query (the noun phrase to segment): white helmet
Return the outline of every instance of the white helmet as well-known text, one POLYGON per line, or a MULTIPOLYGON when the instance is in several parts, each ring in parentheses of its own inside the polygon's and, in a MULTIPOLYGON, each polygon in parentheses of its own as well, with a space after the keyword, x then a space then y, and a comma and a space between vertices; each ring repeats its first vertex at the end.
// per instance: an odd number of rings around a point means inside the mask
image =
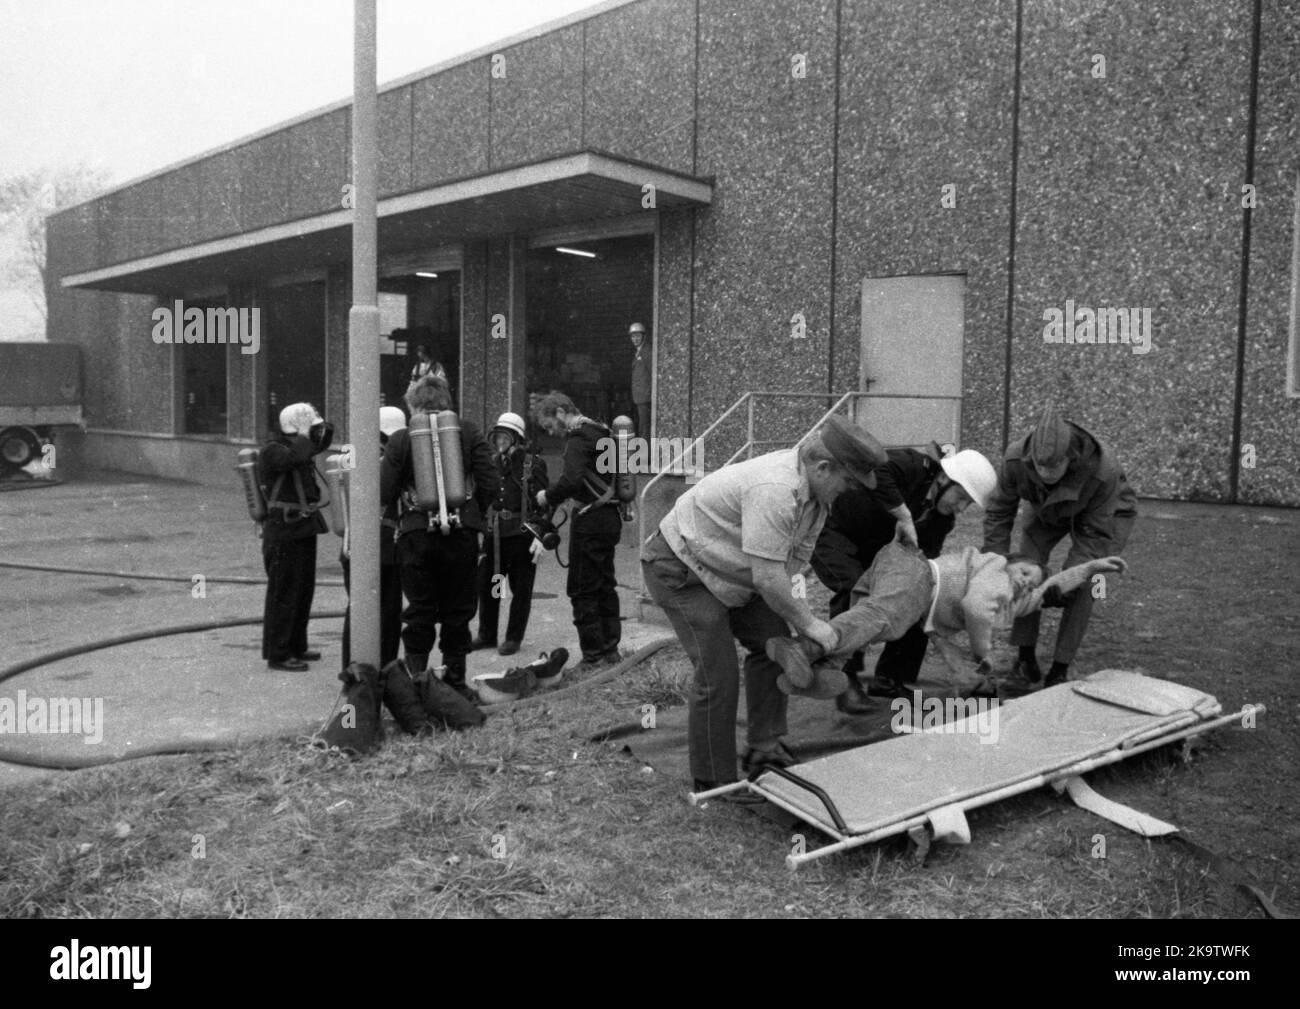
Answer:
POLYGON ((947 476, 965 490, 977 507, 984 509, 990 496, 997 486, 998 479, 995 469, 986 457, 974 450, 964 450, 940 459, 940 464, 947 476))
POLYGON ((493 430, 502 429, 510 431, 515 434, 521 439, 526 438, 524 419, 519 415, 512 412, 504 412, 499 417, 493 430))
POLYGON ((384 406, 380 408, 379 429, 382 434, 389 436, 407 426, 405 414, 398 406, 384 406))
POLYGON ((323 419, 312 405, 306 401, 289 405, 282 409, 279 418, 281 431, 286 434, 308 435, 311 427, 316 424, 324 423, 323 419))

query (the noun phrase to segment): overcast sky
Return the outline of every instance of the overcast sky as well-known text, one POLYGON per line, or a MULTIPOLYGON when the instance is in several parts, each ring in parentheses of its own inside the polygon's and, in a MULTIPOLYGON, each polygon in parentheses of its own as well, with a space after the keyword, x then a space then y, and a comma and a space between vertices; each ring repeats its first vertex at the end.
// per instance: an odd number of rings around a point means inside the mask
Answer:
MULTIPOLYGON (((119 183, 349 96, 352 89, 352 0, 0 0, 0 178, 83 163, 104 169, 119 183)), ((378 0, 378 79, 385 82, 595 5, 589 0, 378 0)), ((0 339, 39 338, 40 319, 23 292, 0 288, 0 339)))

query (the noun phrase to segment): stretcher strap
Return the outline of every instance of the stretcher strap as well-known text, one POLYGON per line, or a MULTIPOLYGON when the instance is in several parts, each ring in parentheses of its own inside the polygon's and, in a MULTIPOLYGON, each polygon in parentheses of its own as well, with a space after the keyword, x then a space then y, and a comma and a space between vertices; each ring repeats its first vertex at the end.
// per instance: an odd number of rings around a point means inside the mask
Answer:
POLYGON ((1257 902, 1267 916, 1274 919, 1294 917, 1279 910, 1263 892, 1257 880, 1245 869, 1181 834, 1177 827, 1104 797, 1094 791, 1077 775, 1052 783, 1057 792, 1066 791, 1074 802, 1082 808, 1146 837, 1162 837, 1179 844, 1205 863, 1212 872, 1257 902))
POLYGON ((1079 775, 1073 775, 1051 783, 1058 793, 1063 790, 1080 807, 1145 837, 1158 837, 1178 832, 1176 826, 1104 797, 1095 791, 1079 775))

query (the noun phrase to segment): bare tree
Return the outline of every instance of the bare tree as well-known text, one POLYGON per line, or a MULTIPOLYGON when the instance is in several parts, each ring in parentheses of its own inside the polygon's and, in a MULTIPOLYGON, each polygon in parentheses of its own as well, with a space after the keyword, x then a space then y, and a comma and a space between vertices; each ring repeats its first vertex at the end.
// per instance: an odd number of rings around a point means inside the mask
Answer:
POLYGON ((46 168, 0 180, 0 231, 15 233, 18 250, 7 262, 0 265, 5 278, 28 293, 43 318, 48 317, 45 299, 46 249, 45 218, 55 211, 93 197, 105 189, 112 177, 106 170, 83 164, 71 168, 57 169, 46 168))

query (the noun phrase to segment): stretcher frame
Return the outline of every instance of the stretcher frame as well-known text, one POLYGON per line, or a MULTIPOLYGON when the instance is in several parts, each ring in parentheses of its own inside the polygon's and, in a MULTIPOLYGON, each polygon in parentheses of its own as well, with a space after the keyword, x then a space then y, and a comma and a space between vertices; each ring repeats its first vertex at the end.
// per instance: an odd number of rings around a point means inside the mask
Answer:
POLYGON ((927 827, 939 812, 958 811, 962 813, 1048 785, 1064 786, 1067 781, 1094 770, 1169 744, 1194 737, 1215 728, 1265 713, 1267 708, 1261 704, 1246 704, 1238 711, 1206 719, 1190 710, 1170 723, 1145 730, 1121 741, 1108 751, 1032 775, 1023 780, 986 792, 973 795, 863 833, 854 833, 845 822, 832 797, 820 786, 799 776, 796 768, 758 768, 746 779, 688 796, 692 806, 744 789, 763 798, 834 839, 833 843, 803 852, 787 854, 786 866, 793 870, 811 861, 905 833, 920 842, 928 838, 927 827), (820 801, 832 823, 812 818, 808 813, 764 787, 763 782, 770 775, 792 783, 820 801))

